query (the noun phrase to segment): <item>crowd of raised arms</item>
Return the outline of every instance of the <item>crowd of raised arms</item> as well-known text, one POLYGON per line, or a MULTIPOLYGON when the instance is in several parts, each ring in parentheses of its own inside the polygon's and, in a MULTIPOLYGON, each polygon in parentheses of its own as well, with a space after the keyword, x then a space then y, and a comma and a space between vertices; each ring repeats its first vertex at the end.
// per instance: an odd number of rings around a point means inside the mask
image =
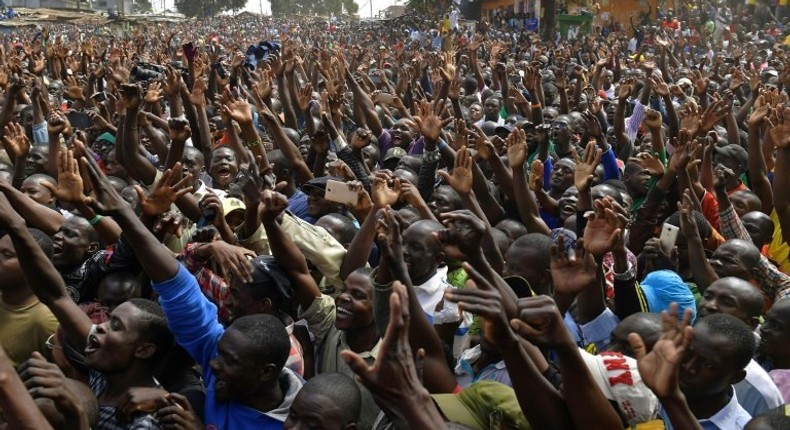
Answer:
POLYGON ((40 28, 14 27, 0 42, 0 427, 14 430, 481 429, 790 429, 790 32, 784 29, 789 6, 756 2, 717 4, 704 0, 679 10, 652 11, 627 24, 595 16, 591 30, 548 38, 527 31, 529 16, 497 13, 475 22, 459 19, 457 9, 378 22, 229 16, 167 24, 125 24, 122 30, 59 24, 40 28))

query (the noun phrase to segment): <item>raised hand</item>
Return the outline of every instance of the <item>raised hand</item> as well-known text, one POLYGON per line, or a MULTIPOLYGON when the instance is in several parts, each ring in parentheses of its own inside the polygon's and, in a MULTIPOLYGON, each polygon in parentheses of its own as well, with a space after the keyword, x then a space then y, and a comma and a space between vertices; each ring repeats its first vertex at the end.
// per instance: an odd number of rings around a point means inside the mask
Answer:
POLYGON ((598 267, 592 254, 587 252, 584 247, 584 240, 577 240, 575 252, 566 252, 564 240, 564 236, 559 236, 557 244, 551 247, 551 272, 553 281, 553 285, 555 292, 563 294, 574 295, 596 284, 598 267))
POLYGON ((461 147, 456 154, 455 163, 451 174, 443 170, 437 172, 443 179, 449 185, 461 195, 465 195, 470 193, 472 189, 473 179, 472 168, 473 160, 471 155, 466 147, 461 147))
POLYGON ((162 83, 155 81, 150 84, 146 92, 144 99, 145 103, 155 104, 159 102, 163 98, 162 83))
POLYGON ((639 154, 638 154, 637 158, 641 166, 649 172, 651 176, 660 177, 664 175, 665 171, 664 165, 661 161, 657 156, 650 153, 644 152, 639 154))
POLYGON ((64 81, 64 86, 65 88, 64 93, 69 99, 74 100, 85 100, 84 92, 83 87, 77 80, 74 76, 68 76, 64 81))
POLYGON ((527 141, 525 132, 520 129, 514 129, 508 137, 506 141, 508 161, 511 168, 513 169, 522 168, 526 160, 527 150, 527 141))
POLYGON ((562 317, 556 304, 551 297, 543 295, 519 299, 518 304, 518 310, 519 318, 510 320, 510 327, 519 335, 537 346, 547 348, 558 348, 573 345, 573 340, 563 321, 562 317))
POLYGON ((680 230, 686 239, 690 240, 695 238, 699 239, 700 235, 696 221, 693 215, 694 210, 693 209, 694 205, 690 195, 690 190, 686 189, 683 194, 681 202, 677 203, 680 215, 680 230))
POLYGON ((210 248, 213 259, 217 267, 223 268, 226 272, 226 278, 234 277, 239 279, 246 283, 253 282, 252 274, 253 272, 253 266, 250 260, 255 257, 255 253, 247 248, 232 245, 226 242, 221 240, 211 242, 210 248))
POLYGON ((485 234, 486 226, 484 222, 469 210, 464 209, 443 214, 441 214, 441 221, 447 228, 438 232, 433 233, 433 237, 443 246, 446 256, 451 259, 458 260, 466 260, 471 256, 479 255, 482 251, 481 245, 483 236, 485 234))
POLYGON ((399 180, 393 177, 387 171, 379 171, 372 177, 372 199, 374 204, 374 208, 379 209, 389 206, 395 205, 400 197, 401 191, 401 184, 399 180))
POLYGON ((199 108, 203 108, 207 105, 205 94, 207 88, 207 84, 205 79, 201 77, 196 77, 193 88, 188 97, 191 104, 199 108))
POLYGON ((191 175, 187 175, 179 180, 178 175, 181 171, 181 163, 177 162, 172 168, 165 171, 161 178, 152 191, 146 196, 142 188, 138 184, 135 188, 143 215, 157 216, 165 212, 182 196, 192 191, 190 184, 192 180, 191 175))
POLYGON ((223 105, 222 110, 227 116, 241 125, 252 123, 253 119, 252 112, 249 103, 231 92, 230 90, 225 90, 229 101, 223 105))
POLYGON ((728 183, 733 179, 735 175, 732 169, 727 168, 722 165, 717 165, 714 170, 714 187, 716 190, 725 191, 728 183))
POLYGON ((84 186, 77 161, 72 150, 58 152, 58 169, 57 186, 47 181, 42 181, 41 184, 51 192, 59 201, 64 202, 73 203, 82 202, 84 198, 83 192, 84 186))
POLYGON ((312 85, 308 83, 308 84, 303 87, 299 89, 297 101, 300 108, 302 112, 307 112, 310 106, 312 99, 312 91, 313 93, 312 85))
POLYGON ((589 142, 584 152, 584 157, 582 160, 574 148, 572 148, 576 166, 574 173, 574 184, 580 193, 588 191, 592 184, 594 176, 595 170, 600 162, 602 157, 602 150, 593 142, 589 142))
POLYGON ((684 313, 682 321, 678 321, 678 303, 671 303, 668 311, 662 311, 662 321, 663 333, 649 354, 642 338, 636 333, 630 333, 628 339, 637 361, 639 372, 643 381, 656 395, 660 399, 680 395, 679 378, 679 369, 693 338, 693 329, 690 325, 692 310, 687 308, 684 313))
POLYGON ((122 84, 120 87, 121 98, 125 107, 127 111, 136 111, 139 107, 141 103, 141 91, 139 86, 134 84, 122 84))
POLYGON ((171 118, 168 120, 169 136, 172 141, 182 142, 186 142, 191 136, 191 130, 188 121, 184 118, 171 118))
POLYGON ((73 130, 68 118, 65 114, 55 110, 53 110, 50 114, 47 119, 47 127, 49 134, 54 135, 58 135, 62 133, 63 135, 68 136, 72 135, 73 130))
MULTIPOLYGON (((439 118, 430 102, 424 101, 416 106, 418 115, 414 117, 414 121, 421 134, 427 139, 434 141, 438 141, 441 133, 441 129, 452 121, 452 117, 444 120, 439 118)), ((440 111, 440 106, 436 109, 440 111)))
POLYGON ((388 206, 379 210, 377 214, 377 221, 376 225, 377 239, 382 255, 388 257, 392 262, 402 261, 403 256, 402 249, 402 238, 399 224, 392 209, 388 206))
MULTIPOLYGON (((93 191, 93 196, 88 196, 83 198, 83 203, 91 208, 97 213, 110 216, 120 214, 131 209, 127 201, 118 193, 102 171, 89 151, 84 156, 80 158, 80 162, 83 169, 87 171, 89 180, 93 191)), ((88 150, 84 146, 83 150, 88 150)))
POLYGON ((283 194, 270 190, 265 190, 261 193, 262 211, 262 219, 266 222, 272 222, 277 219, 280 215, 288 207, 288 199, 283 194))
POLYGON ((540 160, 536 158, 531 164, 529 172, 528 185, 529 189, 533 192, 538 192, 544 188, 544 165, 540 160))
POLYGON ((782 149, 790 147, 790 107, 782 107, 774 110, 769 119, 769 124, 768 133, 770 136, 772 141, 777 148, 782 149))
POLYGON ((654 130, 660 129, 662 124, 662 118, 660 113, 656 110, 647 108, 645 111, 645 116, 643 122, 649 129, 654 130))
POLYGON ((618 242, 622 241, 622 233, 623 229, 619 227, 623 221, 620 214, 614 208, 615 202, 608 196, 603 199, 594 202, 596 211, 588 220, 584 233, 584 246, 586 251, 597 257, 601 257, 605 254, 611 251, 618 242))
POLYGON ((23 126, 18 123, 11 123, 5 126, 3 139, 4 139, 6 149, 11 160, 23 158, 27 156, 30 150, 30 142, 25 133, 23 126))

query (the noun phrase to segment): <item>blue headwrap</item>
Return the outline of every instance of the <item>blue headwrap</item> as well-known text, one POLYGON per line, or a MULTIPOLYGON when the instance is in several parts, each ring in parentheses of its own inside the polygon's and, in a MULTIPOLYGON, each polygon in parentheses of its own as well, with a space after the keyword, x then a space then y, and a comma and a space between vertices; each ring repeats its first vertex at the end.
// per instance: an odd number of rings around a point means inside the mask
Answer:
POLYGON ((652 272, 645 277, 641 284, 641 288, 648 304, 649 311, 659 313, 664 310, 668 310, 670 302, 677 302, 679 315, 682 315, 686 308, 692 309, 692 317, 691 324, 695 321, 697 312, 695 299, 687 284, 682 280, 678 274, 670 270, 660 270, 652 272))

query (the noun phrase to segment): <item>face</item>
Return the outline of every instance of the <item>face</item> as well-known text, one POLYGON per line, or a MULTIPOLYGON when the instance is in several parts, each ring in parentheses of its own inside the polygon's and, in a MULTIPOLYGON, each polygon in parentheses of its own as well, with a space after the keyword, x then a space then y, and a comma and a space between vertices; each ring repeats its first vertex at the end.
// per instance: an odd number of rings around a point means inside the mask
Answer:
POLYGON ((406 149, 409 145, 413 139, 413 132, 411 128, 404 119, 400 119, 389 130, 393 146, 402 148, 406 149))
POLYGON ((215 188, 226 189, 233 180, 238 172, 238 164, 233 149, 222 147, 213 152, 210 166, 210 174, 213 180, 213 185, 215 188))
POLYGON ((250 286, 240 281, 238 277, 233 277, 230 283, 228 296, 226 297, 225 304, 228 315, 228 322, 232 322, 234 319, 249 315, 273 312, 273 308, 270 300, 259 300, 254 298, 250 286))
POLYGON ((786 342, 790 334, 790 301, 785 300, 777 303, 766 313, 764 322, 760 329, 760 333, 761 341, 759 347, 760 353, 770 357, 787 357, 790 352, 790 343, 786 342))
POLYGON ((231 326, 223 335, 218 343, 218 355, 209 362, 212 372, 216 378, 213 388, 218 402, 227 402, 231 400, 248 398, 257 392, 261 390, 261 385, 262 370, 273 374, 275 365, 271 364, 261 370, 261 365, 258 361, 250 340, 242 333, 231 326))
POLYGON ((449 189, 445 187, 439 187, 434 191, 428 204, 429 208, 438 219, 440 214, 454 211, 460 209, 462 204, 456 194, 455 194, 449 189))
POLYGON ((759 248, 772 240, 773 229, 771 219, 761 212, 753 211, 745 214, 741 219, 743 224, 754 244, 759 248))
POLYGON ((204 156, 198 151, 186 150, 182 158, 182 166, 183 174, 191 174, 195 184, 197 184, 200 178, 200 173, 205 169, 204 156))
POLYGON ((478 103, 474 103, 469 107, 470 115, 470 119, 474 122, 476 122, 483 118, 483 110, 482 106, 478 103))
POLYGON ((377 148, 372 145, 367 145, 362 151, 363 160, 370 171, 374 171, 375 167, 378 162, 380 154, 377 148))
POLYGON ((25 175, 28 176, 40 173, 46 173, 46 165, 48 161, 48 151, 47 147, 41 146, 33 146, 30 150, 28 157, 25 164, 25 175))
POLYGON ((560 210, 560 217, 563 221, 576 213, 576 209, 579 195, 578 190, 575 186, 571 186, 565 191, 561 197, 558 202, 558 206, 560 210))
POLYGON ((726 358, 733 355, 734 347, 726 336, 710 333, 703 323, 694 327, 694 336, 688 351, 680 368, 679 386, 688 399, 702 398, 723 392, 732 384, 738 382, 738 374, 743 372, 742 369, 736 369, 726 358))
POLYGON ((23 274, 10 236, 7 234, 0 238, 0 290, 7 287, 10 288, 25 284, 25 279, 23 274))
POLYGON ((120 178, 127 178, 127 172, 123 165, 118 162, 115 149, 113 149, 107 154, 106 161, 106 174, 109 176, 114 176, 120 178))
POLYGON ((753 320, 744 309, 744 297, 742 292, 735 286, 731 285, 731 278, 724 278, 716 281, 709 286, 704 292, 698 307, 699 316, 703 318, 708 315, 716 313, 721 313, 733 316, 751 325, 753 320))
POLYGON ((406 229, 403 235, 403 248, 404 260, 408 268, 409 274, 416 285, 423 283, 435 273, 442 256, 435 241, 432 237, 430 229, 424 223, 417 223, 406 229))
POLYGON ((108 307, 111 311, 135 296, 135 283, 132 279, 128 279, 106 276, 100 283, 98 287, 98 299, 100 303, 108 307))
POLYGON ((506 262, 504 267, 503 276, 519 276, 528 281, 533 290, 540 294, 544 292, 550 291, 551 278, 547 274, 548 267, 543 266, 536 257, 536 252, 521 248, 511 247, 505 255, 506 262))
POLYGON ((370 277, 360 273, 354 272, 346 279, 343 289, 335 299, 336 311, 336 316, 335 325, 338 330, 351 330, 369 327, 373 322, 373 307, 372 302, 373 286, 370 277))
POLYGON ((731 242, 725 242, 716 249, 709 260, 710 265, 720 278, 731 276, 746 280, 752 279, 752 271, 744 261, 743 255, 744 249, 741 247, 731 242))
POLYGON ((500 109, 500 103, 498 98, 489 97, 485 102, 484 107, 485 120, 490 121, 496 121, 499 119, 500 109))
POLYGON ((310 392, 309 390, 301 390, 297 395, 290 408, 289 414, 284 424, 284 430, 339 430, 344 428, 341 423, 342 417, 342 413, 332 400, 322 394, 310 392))
POLYGON ((24 181, 20 189, 21 192, 26 195, 39 204, 49 207, 54 206, 54 195, 46 188, 42 184, 43 179, 30 179, 24 181))
POLYGON ((319 218, 329 213, 333 212, 337 209, 337 205, 329 201, 324 198, 324 190, 320 189, 311 189, 308 195, 308 206, 307 211, 310 216, 314 218, 319 218))
POLYGON ((139 325, 140 309, 129 303, 123 303, 112 312, 109 320, 96 326, 96 330, 88 336, 85 351, 85 363, 89 368, 106 373, 113 373, 122 372, 129 368, 136 358, 147 358, 144 347, 145 343, 141 341, 139 325))
POLYGON ((734 209, 742 220, 747 213, 760 210, 762 205, 760 199, 753 193, 746 191, 738 191, 730 195, 730 199, 734 209))
POLYGON ((73 217, 66 220, 53 237, 53 264, 60 269, 69 269, 83 262, 86 257, 88 252, 96 251, 98 244, 89 239, 88 232, 91 227, 85 221, 73 217))
POLYGON ((649 171, 640 167, 639 169, 624 175, 623 179, 629 190, 638 196, 645 195, 647 192, 647 188, 650 177, 649 171))
POLYGON ((573 185, 574 179, 575 163, 567 159, 562 159, 557 162, 551 175, 550 183, 552 191, 563 192, 573 185))

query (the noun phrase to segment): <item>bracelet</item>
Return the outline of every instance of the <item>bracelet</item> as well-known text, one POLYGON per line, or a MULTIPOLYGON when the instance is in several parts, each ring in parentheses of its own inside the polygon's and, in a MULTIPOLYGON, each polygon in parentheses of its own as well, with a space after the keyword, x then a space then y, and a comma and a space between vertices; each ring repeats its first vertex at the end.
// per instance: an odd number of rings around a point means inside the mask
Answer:
POLYGON ((98 214, 96 216, 90 220, 89 223, 92 226, 94 226, 100 222, 103 218, 103 216, 98 214))
POLYGON ((248 143, 245 145, 250 149, 251 149, 260 145, 262 141, 261 140, 259 137, 256 141, 248 143))
POLYGON ((448 145, 446 141, 444 139, 440 138, 438 143, 437 145, 438 149, 442 150, 446 148, 448 145))

